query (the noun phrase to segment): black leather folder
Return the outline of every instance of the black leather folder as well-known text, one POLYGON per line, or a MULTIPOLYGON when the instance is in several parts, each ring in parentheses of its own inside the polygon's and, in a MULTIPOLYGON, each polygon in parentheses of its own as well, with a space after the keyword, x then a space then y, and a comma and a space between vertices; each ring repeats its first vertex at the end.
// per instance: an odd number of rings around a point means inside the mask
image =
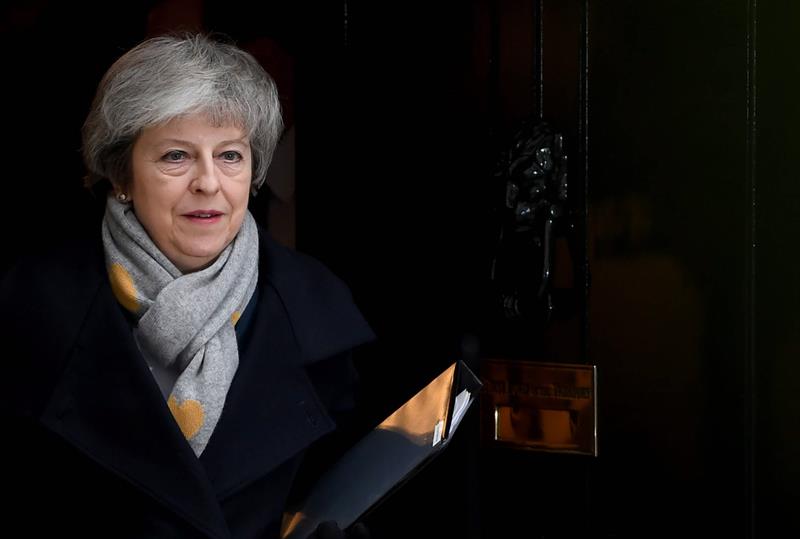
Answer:
POLYGON ((300 506, 293 508, 284 515, 281 535, 282 539, 306 539, 322 521, 336 521, 341 529, 346 529, 399 488, 446 447, 464 414, 477 395, 482 383, 462 360, 452 364, 347 451, 342 458, 323 474, 300 506))

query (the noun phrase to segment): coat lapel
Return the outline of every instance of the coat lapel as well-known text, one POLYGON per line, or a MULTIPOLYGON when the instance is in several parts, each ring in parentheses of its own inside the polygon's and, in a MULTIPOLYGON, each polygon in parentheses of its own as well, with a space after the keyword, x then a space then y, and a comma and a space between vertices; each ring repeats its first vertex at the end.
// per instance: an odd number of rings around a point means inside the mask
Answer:
POLYGON ((256 479, 263 476, 334 428, 334 424, 321 403, 300 359, 300 352, 281 299, 272 285, 267 281, 262 287, 252 325, 254 329, 245 343, 238 370, 227 396, 223 413, 201 459, 220 499, 231 495, 256 479))
POLYGON ((106 281, 102 281, 84 323, 73 352, 73 356, 41 419, 43 423, 104 467, 146 492, 209 536, 222 539, 230 536, 225 520, 204 470, 175 423, 157 386, 135 344, 129 326, 106 281))

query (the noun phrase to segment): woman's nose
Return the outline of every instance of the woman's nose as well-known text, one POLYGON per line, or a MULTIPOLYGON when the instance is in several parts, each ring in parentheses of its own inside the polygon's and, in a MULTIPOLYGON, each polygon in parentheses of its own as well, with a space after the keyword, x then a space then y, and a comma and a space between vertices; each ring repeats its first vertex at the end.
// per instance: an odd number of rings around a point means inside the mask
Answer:
POLYGON ((213 156, 202 156, 195 161, 194 170, 194 177, 190 185, 192 191, 196 193, 204 192, 213 193, 219 190, 220 184, 218 176, 219 171, 216 169, 213 156))

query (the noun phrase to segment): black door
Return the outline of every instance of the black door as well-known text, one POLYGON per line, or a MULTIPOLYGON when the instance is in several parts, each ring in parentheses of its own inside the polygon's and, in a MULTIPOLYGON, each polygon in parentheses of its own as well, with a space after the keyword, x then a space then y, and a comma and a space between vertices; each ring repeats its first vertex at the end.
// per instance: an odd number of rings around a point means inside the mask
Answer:
POLYGON ((320 60, 305 73, 306 145, 300 145, 298 244, 319 254, 355 282, 355 292, 383 340, 374 363, 403 366, 408 387, 478 342, 480 361, 495 357, 597 365, 599 448, 598 457, 472 447, 478 440, 477 416, 450 452, 373 519, 390 536, 402 537, 420 524, 416 515, 427 514, 449 522, 466 519, 474 537, 675 537, 689 533, 715 537, 768 537, 779 523, 791 527, 799 441, 792 426, 798 423, 796 353, 798 258, 793 245, 798 199, 795 179, 798 70, 796 61, 798 7, 790 2, 612 2, 476 0, 471 2, 391 3, 344 2, 332 16, 339 24, 309 56, 320 60), (564 135, 569 161, 569 207, 580 239, 571 247, 566 286, 574 286, 574 313, 542 323, 507 322, 492 316, 487 267, 496 238, 493 217, 498 201, 494 172, 498 154, 520 120, 540 117, 564 135))

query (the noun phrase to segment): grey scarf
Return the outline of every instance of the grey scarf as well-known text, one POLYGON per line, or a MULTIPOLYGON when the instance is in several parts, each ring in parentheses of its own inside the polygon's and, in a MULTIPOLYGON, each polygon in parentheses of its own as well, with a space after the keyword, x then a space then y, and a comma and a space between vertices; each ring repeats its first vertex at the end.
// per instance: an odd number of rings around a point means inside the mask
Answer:
POLYGON ((239 356, 234 326, 254 292, 258 276, 258 234, 254 218, 247 212, 237 236, 210 266, 202 270, 183 275, 154 244, 134 214, 132 206, 118 202, 114 197, 108 197, 102 229, 106 263, 115 296, 126 309, 133 313, 138 322, 133 334, 141 350, 148 359, 180 373, 166 403, 197 457, 203 452, 221 415, 228 390, 238 366, 239 356))

